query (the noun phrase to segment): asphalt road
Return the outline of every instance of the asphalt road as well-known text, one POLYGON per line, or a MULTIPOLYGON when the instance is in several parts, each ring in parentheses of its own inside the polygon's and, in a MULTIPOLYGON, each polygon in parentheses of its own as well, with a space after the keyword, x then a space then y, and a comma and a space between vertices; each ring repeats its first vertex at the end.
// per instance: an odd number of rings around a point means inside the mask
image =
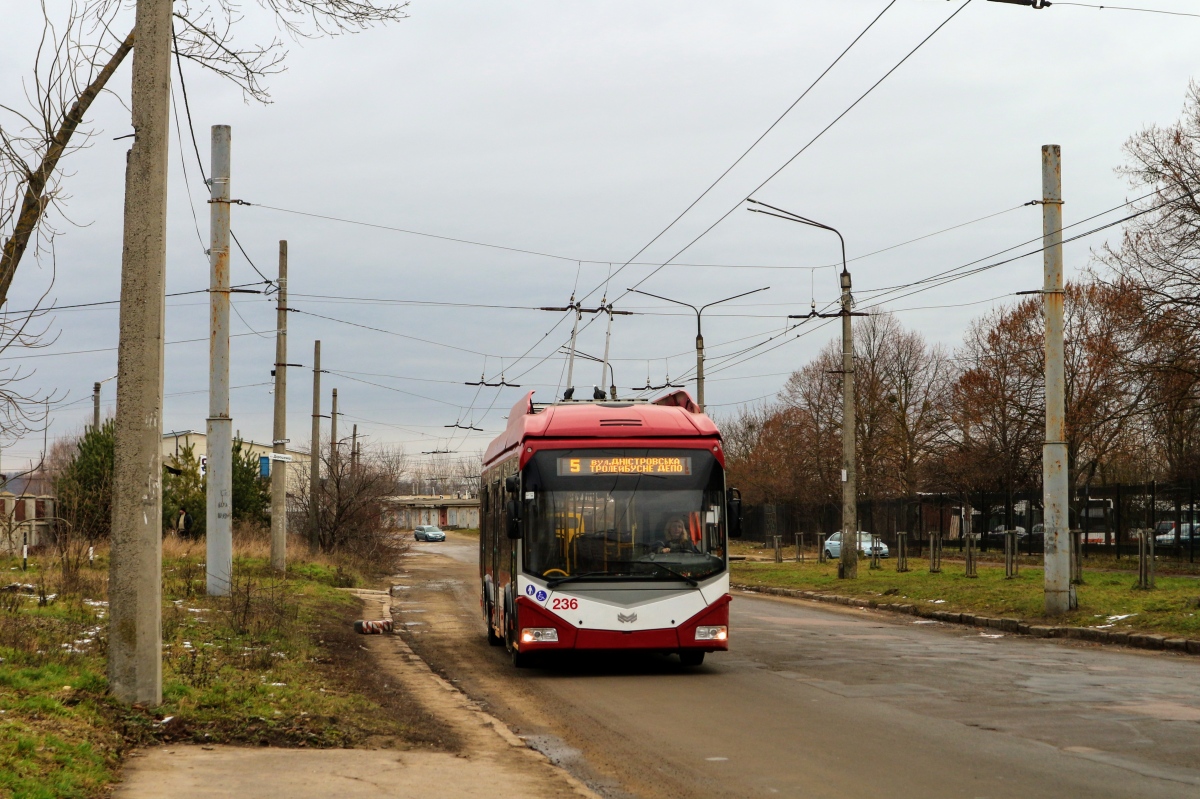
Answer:
POLYGON ((548 668, 516 670, 501 649, 488 647, 480 619, 474 541, 455 535, 445 544, 416 544, 393 609, 414 648, 436 669, 603 795, 615 797, 922 797, 1200 797, 1200 658, 1117 650, 1079 643, 1035 640, 862 610, 737 594, 731 609, 731 652, 711 655, 701 669, 686 670, 673 658, 580 656, 548 668))

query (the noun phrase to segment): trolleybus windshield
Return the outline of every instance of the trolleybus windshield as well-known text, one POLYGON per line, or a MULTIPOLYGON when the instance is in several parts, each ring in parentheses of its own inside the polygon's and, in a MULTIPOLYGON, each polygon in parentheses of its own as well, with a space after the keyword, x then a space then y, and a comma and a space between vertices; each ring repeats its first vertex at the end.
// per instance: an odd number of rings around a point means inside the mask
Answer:
POLYGON ((708 450, 548 450, 537 453, 527 465, 523 481, 524 567, 527 572, 552 581, 629 579, 642 580, 695 581, 709 577, 725 569, 724 475, 720 466, 708 450))

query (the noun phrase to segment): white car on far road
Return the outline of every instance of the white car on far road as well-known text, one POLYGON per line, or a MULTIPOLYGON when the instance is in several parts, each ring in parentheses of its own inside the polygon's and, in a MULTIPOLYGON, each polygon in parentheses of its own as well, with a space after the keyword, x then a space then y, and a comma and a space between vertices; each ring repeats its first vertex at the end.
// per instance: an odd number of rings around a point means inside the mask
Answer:
MULTIPOLYGON (((872 548, 879 557, 886 559, 889 555, 889 550, 887 546, 879 537, 869 533, 860 531, 857 535, 858 539, 858 550, 865 558, 873 553, 867 547, 872 548)), ((832 559, 840 558, 841 554, 842 532, 835 532, 825 540, 825 553, 827 558, 832 559)))

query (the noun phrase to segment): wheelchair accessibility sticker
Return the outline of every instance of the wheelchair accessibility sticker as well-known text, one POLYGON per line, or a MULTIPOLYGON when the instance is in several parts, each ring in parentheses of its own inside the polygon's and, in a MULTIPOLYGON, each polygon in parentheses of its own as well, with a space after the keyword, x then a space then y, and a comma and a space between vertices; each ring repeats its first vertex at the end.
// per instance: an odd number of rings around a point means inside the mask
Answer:
POLYGON ((549 597, 549 593, 545 590, 539 589, 533 583, 526 586, 525 592, 529 597, 533 598, 538 602, 544 604, 549 597))

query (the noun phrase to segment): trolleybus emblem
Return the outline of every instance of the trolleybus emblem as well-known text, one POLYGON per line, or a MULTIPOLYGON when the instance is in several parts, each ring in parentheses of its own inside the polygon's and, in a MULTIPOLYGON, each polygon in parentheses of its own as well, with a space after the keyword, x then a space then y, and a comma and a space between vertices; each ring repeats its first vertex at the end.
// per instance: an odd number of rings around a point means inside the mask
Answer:
POLYGON ((627 615, 622 613, 617 613, 617 620, 622 623, 631 623, 636 622, 638 617, 636 612, 627 615))

